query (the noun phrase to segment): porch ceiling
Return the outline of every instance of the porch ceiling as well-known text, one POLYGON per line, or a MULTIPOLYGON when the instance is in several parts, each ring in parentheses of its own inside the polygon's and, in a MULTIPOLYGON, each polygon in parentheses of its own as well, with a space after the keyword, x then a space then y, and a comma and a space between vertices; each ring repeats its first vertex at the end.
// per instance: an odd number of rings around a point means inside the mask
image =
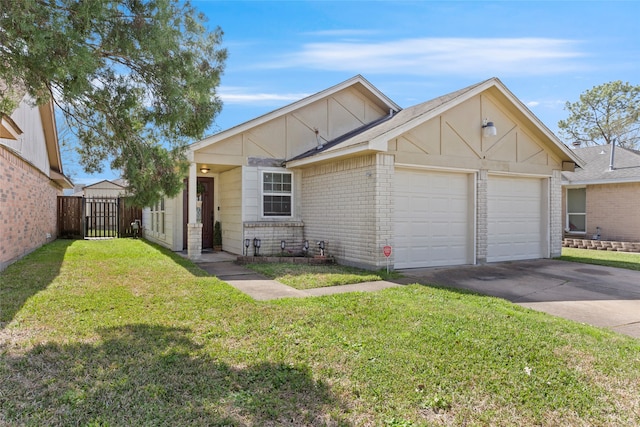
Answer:
POLYGON ((202 175, 201 168, 208 168, 209 170, 208 172, 204 173, 204 175, 215 173, 220 173, 225 172, 231 170, 240 166, 241 165, 225 165, 206 163, 197 163, 197 167, 198 175, 202 175))

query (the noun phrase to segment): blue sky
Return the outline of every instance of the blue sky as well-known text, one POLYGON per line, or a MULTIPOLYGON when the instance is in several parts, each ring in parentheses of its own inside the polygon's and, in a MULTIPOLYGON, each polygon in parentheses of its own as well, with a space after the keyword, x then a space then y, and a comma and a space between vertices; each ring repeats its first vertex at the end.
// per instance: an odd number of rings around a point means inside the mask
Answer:
MULTIPOLYGON (((555 133, 559 119, 566 118, 564 103, 577 101, 580 94, 596 85, 615 80, 626 81, 634 85, 640 84, 640 33, 638 29, 640 2, 550 2, 514 2, 354 1, 228 1, 192 0, 195 7, 207 15, 210 27, 220 26, 224 32, 223 47, 228 48, 229 56, 219 90, 224 106, 208 134, 226 129, 283 106, 360 74, 403 108, 425 101, 492 77, 497 77, 555 133)), ((84 177, 80 171, 73 181, 83 182, 114 178, 112 171, 100 176, 84 177)))

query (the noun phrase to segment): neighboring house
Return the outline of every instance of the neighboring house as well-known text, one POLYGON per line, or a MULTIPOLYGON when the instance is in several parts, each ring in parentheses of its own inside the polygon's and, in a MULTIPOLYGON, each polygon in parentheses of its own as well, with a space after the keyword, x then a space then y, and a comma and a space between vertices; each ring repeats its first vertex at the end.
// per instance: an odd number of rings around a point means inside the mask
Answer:
POLYGON ((53 103, 49 103, 38 107, 33 107, 26 96, 16 110, 9 114, 0 114, 0 270, 44 244, 57 238, 57 196, 62 195, 63 189, 74 188, 68 178, 64 176, 61 160, 55 120, 53 103))
POLYGON ((262 239, 261 254, 279 254, 281 241, 299 246, 307 239, 313 252, 320 241, 326 242, 327 253, 340 263, 374 269, 386 266, 383 246, 392 245, 391 266, 404 268, 470 264, 510 260, 544 258, 560 255, 562 243, 561 171, 582 163, 496 77, 413 107, 402 109, 360 75, 344 82, 282 108, 192 144, 189 153, 191 164, 184 197, 165 201, 162 207, 166 223, 163 233, 144 231, 148 239, 177 251, 186 248, 190 257, 196 259, 202 249, 210 247, 213 221, 222 223, 223 250, 242 255, 245 239, 262 239))
POLYGON ((565 237, 591 239, 595 236, 598 240, 609 241, 640 242, 640 152, 615 146, 613 160, 611 154, 611 144, 573 149, 574 153, 584 161, 584 166, 572 172, 563 172, 563 225, 565 237))
POLYGON ((127 190, 125 181, 121 179, 112 181, 108 180, 104 180, 83 187, 82 194, 74 194, 74 196, 80 196, 85 198, 85 207, 84 211, 87 230, 111 230, 113 233, 118 227, 118 207, 119 203, 117 199, 125 196, 127 190))
POLYGON ((84 186, 80 193, 75 193, 74 196, 83 196, 87 198, 108 198, 125 197, 127 190, 127 183, 121 179, 117 179, 112 181, 108 180, 103 180, 93 184, 84 186))

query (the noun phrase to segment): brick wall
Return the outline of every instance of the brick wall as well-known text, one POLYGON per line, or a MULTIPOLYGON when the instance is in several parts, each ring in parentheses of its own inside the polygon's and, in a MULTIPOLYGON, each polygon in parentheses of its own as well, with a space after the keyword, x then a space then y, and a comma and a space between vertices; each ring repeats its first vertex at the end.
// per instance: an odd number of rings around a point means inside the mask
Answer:
MULTIPOLYGON (((302 244, 304 240, 304 224, 301 222, 289 221, 291 222, 282 222, 257 221, 255 222, 244 222, 244 239, 250 239, 250 244, 247 255, 254 255, 253 239, 258 237, 261 241, 261 246, 258 253, 265 256, 276 256, 282 253, 281 242, 283 239, 286 243, 286 249, 295 253, 301 250, 302 244)), ((309 242, 309 255, 317 255, 316 242, 309 242)))
POLYGON ((40 171, 5 147, 0 144, 0 270, 46 243, 55 239, 57 235, 57 196, 62 194, 62 190, 40 171))
POLYGON ((392 242, 392 229, 393 207, 392 199, 393 177, 393 156, 386 154, 375 154, 317 166, 303 171, 302 183, 304 234, 309 243, 323 240, 328 242, 328 255, 333 256, 343 264, 375 269, 383 267, 386 263, 381 247, 392 242))
POLYGON ((483 264, 487 262, 488 249, 488 171, 485 169, 481 169, 477 176, 477 207, 476 230, 476 263, 483 264))
POLYGON ((586 197, 586 211, 587 237, 596 234, 596 227, 601 227, 601 240, 631 241, 640 242, 640 183, 621 183, 619 184, 595 185, 587 186, 586 197))
POLYGON ((549 197, 550 205, 549 209, 550 213, 550 256, 551 258, 560 256, 562 248, 563 226, 563 192, 561 184, 561 171, 555 170, 549 181, 549 197))

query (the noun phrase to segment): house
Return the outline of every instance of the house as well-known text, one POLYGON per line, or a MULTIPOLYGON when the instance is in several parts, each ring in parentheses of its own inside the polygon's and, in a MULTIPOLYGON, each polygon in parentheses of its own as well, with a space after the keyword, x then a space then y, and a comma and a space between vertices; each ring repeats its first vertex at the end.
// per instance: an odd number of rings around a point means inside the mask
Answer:
POLYGON ((57 237, 57 196, 62 195, 64 188, 73 188, 72 184, 63 172, 55 120, 53 102, 37 107, 32 106, 29 98, 25 96, 14 112, 0 114, 0 271, 18 259, 57 237))
POLYGON ((302 241, 310 242, 311 253, 317 253, 318 242, 325 242, 327 253, 343 264, 375 269, 386 266, 383 248, 391 245, 390 263, 396 268, 407 268, 469 264, 558 256, 562 249, 561 170, 571 170, 582 163, 496 77, 404 110, 359 75, 326 90, 190 145, 190 169, 184 196, 163 204, 164 232, 144 230, 148 239, 178 251, 185 249, 194 260, 211 244, 212 223, 221 221, 223 250, 235 254, 251 253, 253 238, 261 239, 260 254, 279 254, 281 241, 299 247, 302 241))
POLYGON ((84 204, 85 226, 88 234, 107 235, 115 234, 119 227, 118 225, 119 217, 119 203, 118 198, 124 197, 127 192, 127 183, 121 179, 117 179, 113 181, 104 180, 83 187, 82 192, 74 194, 74 196, 85 197, 84 204), (98 232, 99 229, 103 233, 98 232))
POLYGON ((127 183, 122 179, 117 179, 113 180, 103 180, 96 183, 84 186, 78 191, 74 192, 72 195, 76 197, 99 198, 107 198, 124 197, 127 191, 127 183))
POLYGON ((572 172, 562 172, 564 234, 566 238, 640 243, 640 152, 610 145, 575 148, 574 153, 584 161, 584 166, 572 172))

